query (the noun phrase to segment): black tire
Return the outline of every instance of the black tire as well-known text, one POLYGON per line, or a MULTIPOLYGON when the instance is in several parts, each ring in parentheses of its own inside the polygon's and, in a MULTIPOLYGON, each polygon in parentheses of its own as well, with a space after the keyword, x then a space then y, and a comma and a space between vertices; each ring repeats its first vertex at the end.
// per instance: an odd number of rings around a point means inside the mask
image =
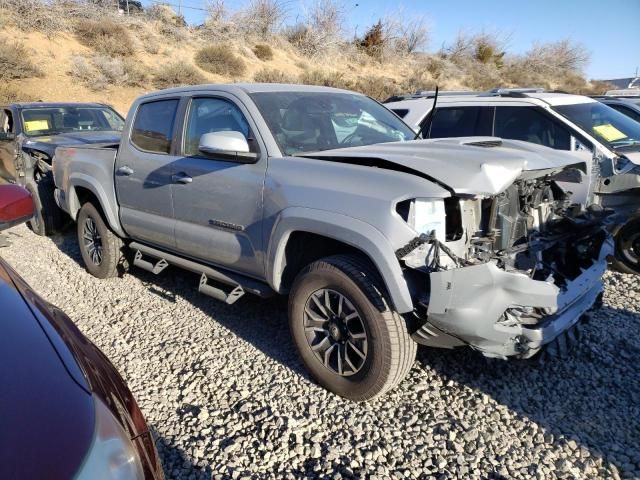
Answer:
POLYGON ((87 271, 97 278, 109 278, 117 276, 125 269, 126 261, 123 251, 124 243, 108 226, 104 220, 102 215, 92 203, 85 203, 79 211, 77 221, 77 229, 79 248, 87 271), (96 233, 87 236, 92 238, 93 244, 99 251, 99 255, 91 247, 89 238, 85 238, 89 224, 94 226, 89 230, 96 233))
POLYGON ((367 401, 385 393, 401 382, 413 365, 416 355, 417 345, 410 337, 405 319, 401 315, 389 308, 390 302, 381 278, 366 259, 355 255, 336 255, 319 260, 304 268, 295 279, 289 298, 289 321, 292 338, 303 362, 315 380, 323 387, 345 398, 356 401, 367 401), (335 304, 343 296, 343 303, 351 313, 341 312, 341 316, 345 318, 357 312, 357 325, 349 328, 366 333, 366 344, 358 343, 358 351, 366 356, 354 355, 354 349, 347 345, 357 336, 361 337, 363 333, 355 333, 342 325, 335 324, 337 315, 317 329, 308 326, 318 321, 316 313, 309 315, 308 308, 316 309, 311 302, 319 295, 329 295, 328 302, 332 313, 341 308, 335 304), (355 365, 336 359, 337 353, 318 352, 318 345, 323 342, 335 342, 340 355, 345 358, 355 357, 355 365), (341 375, 336 365, 343 365, 341 375), (320 330, 328 333, 317 333, 313 330, 320 330), (319 336, 310 340, 308 335, 319 336))
POLYGON ((38 235, 43 236, 51 235, 61 230, 64 222, 63 212, 57 205, 54 198, 54 193, 55 187, 51 176, 47 175, 34 182, 26 185, 27 190, 31 193, 34 203, 34 217, 26 223, 32 231, 38 235))
POLYGON ((615 235, 615 259, 612 263, 612 267, 619 272, 633 274, 640 274, 640 218, 634 218, 629 221, 618 230, 615 235))

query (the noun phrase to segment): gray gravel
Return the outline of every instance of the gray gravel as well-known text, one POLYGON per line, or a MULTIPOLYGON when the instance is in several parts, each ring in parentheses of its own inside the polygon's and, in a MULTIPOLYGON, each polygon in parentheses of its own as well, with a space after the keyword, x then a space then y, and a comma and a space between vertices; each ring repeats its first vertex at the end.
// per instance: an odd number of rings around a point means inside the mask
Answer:
POLYGON ((419 350, 418 361, 403 384, 384 398, 369 404, 353 404, 327 392, 312 383, 294 353, 286 325, 286 303, 281 299, 262 301, 247 296, 231 307, 196 293, 197 276, 170 268, 158 277, 138 269, 120 279, 97 280, 83 270, 73 232, 52 239, 36 237, 23 226, 8 231, 13 245, 0 252, 44 298, 64 309, 83 332, 107 354, 129 383, 155 435, 168 479, 235 478, 490 478, 640 478, 640 384, 637 363, 640 358, 640 280, 630 275, 608 274, 604 307, 583 330, 583 342, 566 360, 538 363, 490 361, 471 351, 419 350))

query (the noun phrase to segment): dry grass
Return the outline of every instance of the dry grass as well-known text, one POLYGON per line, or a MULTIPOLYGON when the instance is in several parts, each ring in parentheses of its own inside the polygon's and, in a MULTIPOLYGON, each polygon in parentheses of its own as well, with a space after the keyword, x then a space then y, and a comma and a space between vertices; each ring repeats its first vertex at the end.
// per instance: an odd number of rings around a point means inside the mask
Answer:
POLYGON ((258 44, 254 46, 253 51, 257 58, 261 60, 266 61, 272 60, 274 55, 273 50, 269 45, 265 44, 258 44))
POLYGON ((235 55, 232 50, 228 45, 215 45, 203 48, 196 53, 195 60, 196 64, 205 71, 224 76, 228 76, 235 78, 242 76, 246 70, 246 66, 243 60, 235 55))
POLYGON ((22 89, 17 86, 8 84, 5 82, 0 82, 0 104, 4 104, 4 105, 16 102, 27 102, 34 101, 39 100, 31 95, 25 93, 22 89))
POLYGON ((208 82, 203 74, 192 65, 188 63, 180 61, 161 67, 156 71, 153 80, 153 85, 157 88, 161 89, 180 86, 203 84, 208 82))
POLYGON ((254 74, 253 79, 254 82, 265 83, 299 83, 298 77, 285 73, 279 70, 273 69, 264 68, 254 74))
POLYGON ((76 36, 81 43, 96 50, 97 52, 116 57, 121 57, 132 56, 135 52, 132 45, 133 41, 132 37, 128 29, 123 25, 111 21, 81 20, 76 24, 75 31, 76 36))
POLYGON ((9 80, 19 79, 23 79, 42 76, 42 72, 31 60, 31 53, 23 43, 0 41, 0 82, 5 82, 9 80))

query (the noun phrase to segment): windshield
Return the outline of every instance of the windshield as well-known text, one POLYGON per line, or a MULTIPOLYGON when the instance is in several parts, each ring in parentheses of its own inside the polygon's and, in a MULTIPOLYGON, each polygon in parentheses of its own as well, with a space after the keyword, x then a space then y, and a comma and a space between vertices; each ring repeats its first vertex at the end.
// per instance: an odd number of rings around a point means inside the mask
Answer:
POLYGON ((640 146, 640 123, 637 122, 608 106, 598 102, 587 103, 557 106, 553 108, 560 113, 605 144, 614 149, 622 147, 635 146, 640 146))
POLYGON ((122 131, 124 126, 124 120, 119 114, 109 107, 85 107, 71 106, 67 107, 39 107, 22 109, 22 118, 25 136, 44 136, 72 132, 118 131, 122 131))
POLYGON ((250 94, 284 155, 293 155, 303 152, 311 152, 389 142, 412 140, 416 134, 394 114, 376 102, 367 97, 355 94, 327 92, 262 92, 250 94))

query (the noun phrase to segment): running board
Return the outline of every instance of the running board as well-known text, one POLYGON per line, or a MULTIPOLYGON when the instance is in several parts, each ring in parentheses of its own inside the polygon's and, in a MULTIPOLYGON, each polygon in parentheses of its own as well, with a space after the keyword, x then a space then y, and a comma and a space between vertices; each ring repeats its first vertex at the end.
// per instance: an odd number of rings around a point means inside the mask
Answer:
POLYGON ((275 293, 267 284, 239 274, 199 263, 137 242, 131 242, 128 247, 136 252, 133 264, 147 271, 157 274, 161 273, 170 264, 201 275, 198 290, 202 293, 232 305, 247 292, 263 298, 271 297, 275 293), (229 293, 216 286, 211 285, 209 281, 232 287, 229 293), (154 263, 144 259, 145 256, 158 260, 154 263))
POLYGON ((227 293, 223 290, 217 287, 208 284, 208 279, 207 275, 203 273, 201 276, 198 289, 199 292, 226 303, 230 305, 234 303, 246 293, 240 285, 235 286, 231 292, 227 293))
POLYGON ((150 262, 143 259, 143 254, 140 250, 136 250, 133 263, 136 266, 157 275, 159 274, 169 265, 167 261, 163 258, 157 261, 155 264, 150 262))

